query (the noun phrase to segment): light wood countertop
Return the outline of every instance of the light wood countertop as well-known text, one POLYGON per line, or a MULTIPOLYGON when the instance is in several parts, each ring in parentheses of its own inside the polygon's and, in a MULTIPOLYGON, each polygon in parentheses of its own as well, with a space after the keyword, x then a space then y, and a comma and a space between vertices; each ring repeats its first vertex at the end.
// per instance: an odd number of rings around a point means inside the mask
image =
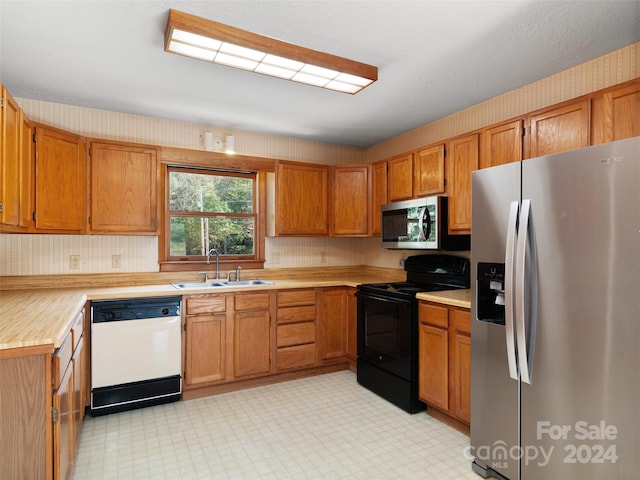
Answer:
POLYGON ((462 289, 460 290, 452 290, 433 292, 418 293, 416 297, 420 300, 430 301, 463 308, 471 308, 471 289, 462 289))
MULTIPOLYGON (((204 289, 177 289, 171 285, 171 281, 162 284, 110 286, 104 287, 89 285, 84 288, 43 288, 39 285, 17 289, 0 290, 0 358, 10 350, 28 347, 40 347, 51 352, 61 345, 69 331, 74 318, 88 300, 104 300, 109 299, 202 294, 209 294, 295 288, 344 287, 354 287, 363 283, 375 283, 392 280, 401 280, 404 276, 404 271, 392 271, 388 272, 378 269, 354 268, 349 273, 344 270, 302 275, 297 272, 284 280, 265 275, 259 276, 274 282, 274 284, 245 287, 219 287, 204 289)), ((470 290, 465 290, 424 293, 419 294, 417 298, 466 308, 470 308, 470 290)), ((244 278, 256 278, 256 274, 244 278)))
MULTIPOLYGON (((28 279, 20 279, 23 288, 0 290, 0 358, 9 355, 8 351, 28 347, 35 347, 52 352, 61 345, 70 330, 73 320, 88 300, 102 300, 109 299, 202 294, 209 294, 295 288, 340 287, 354 287, 363 283, 373 283, 405 276, 403 271, 382 272, 375 269, 369 270, 355 267, 351 269, 353 273, 342 270, 324 272, 320 275, 312 274, 300 275, 296 272, 287 280, 269 277, 275 284, 244 287, 219 287, 204 289, 176 289, 171 283, 174 279, 162 284, 136 285, 128 286, 125 279, 120 286, 108 286, 102 287, 89 285, 83 288, 44 288, 35 278, 32 286, 27 285, 28 279)), ((53 278, 47 284, 65 286, 65 282, 78 280, 64 278, 57 284, 53 278)), ((186 275, 185 281, 199 281, 186 275)), ((255 274, 244 278, 256 278, 255 274)))

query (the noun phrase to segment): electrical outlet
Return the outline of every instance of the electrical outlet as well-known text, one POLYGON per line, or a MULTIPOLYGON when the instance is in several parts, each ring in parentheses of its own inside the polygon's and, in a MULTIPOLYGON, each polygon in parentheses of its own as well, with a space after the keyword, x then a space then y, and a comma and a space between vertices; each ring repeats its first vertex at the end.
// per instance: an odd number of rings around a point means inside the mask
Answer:
POLYGON ((280 264, 280 252, 273 252, 271 255, 271 263, 275 265, 278 264, 280 264))
POLYGON ((73 269, 80 269, 80 255, 70 255, 70 268, 73 269))
POLYGON ((122 260, 121 255, 112 255, 112 268, 121 268, 122 264, 121 265, 122 260))
POLYGON ((400 267, 404 267, 405 266, 405 262, 406 258, 404 257, 402 257, 399 261, 399 265, 400 267))
POLYGON ((327 252, 320 252, 320 263, 322 264, 326 264, 328 261, 328 257, 327 252))

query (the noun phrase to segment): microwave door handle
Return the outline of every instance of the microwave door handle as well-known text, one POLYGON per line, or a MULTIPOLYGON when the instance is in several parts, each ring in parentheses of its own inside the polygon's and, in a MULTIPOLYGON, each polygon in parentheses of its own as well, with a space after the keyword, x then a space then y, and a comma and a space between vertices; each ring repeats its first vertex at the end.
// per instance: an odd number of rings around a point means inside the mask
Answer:
POLYGON ((426 241, 430 234, 431 222, 428 218, 427 225, 427 231, 425 236, 424 225, 425 216, 428 215, 428 210, 426 206, 421 209, 419 216, 419 241, 426 241))

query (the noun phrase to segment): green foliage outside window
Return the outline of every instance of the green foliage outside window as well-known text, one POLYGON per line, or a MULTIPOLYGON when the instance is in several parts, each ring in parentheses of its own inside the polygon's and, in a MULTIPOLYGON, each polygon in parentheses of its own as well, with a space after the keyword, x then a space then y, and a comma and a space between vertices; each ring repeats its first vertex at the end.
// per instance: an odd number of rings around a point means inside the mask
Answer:
POLYGON ((172 169, 169 174, 170 256, 206 256, 208 251, 213 248, 221 255, 235 256, 254 255, 255 216, 254 195, 255 175, 240 173, 236 174, 204 171, 198 172, 172 169))

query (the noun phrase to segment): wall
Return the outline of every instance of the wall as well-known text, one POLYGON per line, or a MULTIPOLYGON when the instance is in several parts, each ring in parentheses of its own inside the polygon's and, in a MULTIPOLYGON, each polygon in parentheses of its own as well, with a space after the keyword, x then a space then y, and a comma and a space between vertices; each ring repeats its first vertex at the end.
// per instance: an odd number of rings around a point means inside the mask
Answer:
MULTIPOLYGON (((289 138, 218 128, 212 126, 153 118, 24 99, 16 99, 30 119, 75 132, 86 136, 194 149, 203 149, 202 133, 207 130, 222 138, 229 134, 235 135, 236 152, 244 155, 333 164, 372 162, 458 135, 463 133, 635 78, 640 76, 640 41, 628 46, 522 87, 370 147, 366 150, 289 138)), ((158 271, 156 237, 78 236, 52 235, 17 235, 1 234, 0 239, 0 276, 78 273, 110 273, 130 271, 158 271), (69 269, 70 254, 81 254, 81 269, 69 269), (118 270, 111 267, 111 255, 122 254, 122 265, 118 270)), ((367 264, 380 267, 399 268, 400 259, 417 252, 383 250, 378 239, 267 238, 265 267, 299 267, 367 264), (320 252, 327 252, 327 263, 321 263, 320 252)))

